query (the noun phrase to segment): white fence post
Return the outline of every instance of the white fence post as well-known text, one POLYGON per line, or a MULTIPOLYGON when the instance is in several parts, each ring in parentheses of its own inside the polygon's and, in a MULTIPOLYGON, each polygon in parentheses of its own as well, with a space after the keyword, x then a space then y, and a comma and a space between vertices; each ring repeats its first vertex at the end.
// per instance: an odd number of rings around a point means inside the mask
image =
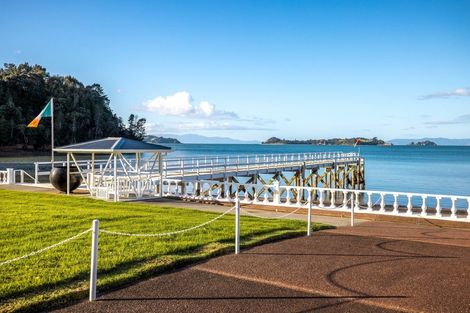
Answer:
POLYGON ((90 281, 89 301, 93 301, 96 300, 96 296, 97 274, 98 251, 99 226, 99 220, 93 220, 92 227, 92 235, 91 258, 90 281))
POLYGON ((237 196, 235 200, 235 254, 239 254, 240 252, 240 201, 237 194, 237 196))
POLYGON ((7 168, 7 184, 15 184, 16 179, 15 174, 15 170, 12 168, 7 168))
POLYGON ((38 162, 33 163, 35 164, 35 170, 34 183, 37 184, 39 183, 39 176, 38 178, 39 172, 39 166, 38 162))
POLYGON ((311 193, 309 190, 308 203, 308 215, 307 228, 308 226, 307 232, 307 236, 311 236, 311 228, 312 212, 312 200, 311 193))
POLYGON ((275 180, 273 183, 274 186, 273 201, 274 204, 280 204, 280 184, 278 180, 275 180))
POLYGON ((351 227, 354 227, 354 210, 355 206, 354 201, 354 193, 351 193, 351 227))

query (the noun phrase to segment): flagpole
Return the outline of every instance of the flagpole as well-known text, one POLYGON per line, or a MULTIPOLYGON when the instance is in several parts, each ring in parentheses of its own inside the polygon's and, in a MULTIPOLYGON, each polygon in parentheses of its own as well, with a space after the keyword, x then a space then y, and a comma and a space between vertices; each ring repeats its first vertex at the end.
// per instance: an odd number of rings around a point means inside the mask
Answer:
POLYGON ((51 99, 51 168, 54 168, 54 109, 53 96, 51 99))

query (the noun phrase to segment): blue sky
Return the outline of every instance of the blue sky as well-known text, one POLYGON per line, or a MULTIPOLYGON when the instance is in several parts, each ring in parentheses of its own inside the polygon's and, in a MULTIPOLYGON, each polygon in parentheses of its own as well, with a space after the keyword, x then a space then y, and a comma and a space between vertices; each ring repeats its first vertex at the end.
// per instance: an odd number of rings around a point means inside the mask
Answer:
POLYGON ((101 83, 110 98, 112 107, 121 117, 136 113, 147 118, 151 133, 193 133, 211 136, 227 136, 240 139, 263 140, 271 136, 302 139, 331 137, 374 136, 386 139, 437 136, 456 138, 470 137, 470 1, 312 1, 75 1, 4 1, 0 2, 1 20, 0 60, 4 63, 22 63, 41 64, 52 74, 69 74, 88 84, 101 83))

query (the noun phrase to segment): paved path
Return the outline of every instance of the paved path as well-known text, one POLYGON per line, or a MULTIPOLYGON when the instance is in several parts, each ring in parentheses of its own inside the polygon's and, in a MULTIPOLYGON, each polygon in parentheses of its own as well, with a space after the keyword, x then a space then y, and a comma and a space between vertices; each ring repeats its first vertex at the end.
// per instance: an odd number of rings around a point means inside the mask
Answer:
POLYGON ((346 227, 314 233, 313 237, 302 237, 265 245, 246 250, 239 255, 226 255, 181 270, 156 277, 100 296, 98 301, 91 303, 85 301, 63 309, 59 312, 313 312, 470 312, 470 231, 426 226, 380 222, 365 222, 354 228, 346 227))

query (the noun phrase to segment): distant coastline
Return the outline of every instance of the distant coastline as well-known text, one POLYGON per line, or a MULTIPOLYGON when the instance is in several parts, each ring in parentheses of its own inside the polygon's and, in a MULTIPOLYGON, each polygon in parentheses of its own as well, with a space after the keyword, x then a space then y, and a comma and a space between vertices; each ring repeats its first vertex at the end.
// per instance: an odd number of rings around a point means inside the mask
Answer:
POLYGON ((359 145, 389 146, 393 144, 388 143, 383 140, 376 138, 378 137, 368 138, 359 137, 353 138, 342 138, 320 139, 298 140, 281 139, 277 137, 272 137, 261 144, 275 145, 290 144, 297 144, 320 145, 330 145, 347 146, 359 145))
POLYGON ((146 137, 145 135, 144 141, 151 143, 158 144, 180 144, 182 143, 178 140, 179 139, 160 136, 151 135, 147 135, 146 137))

